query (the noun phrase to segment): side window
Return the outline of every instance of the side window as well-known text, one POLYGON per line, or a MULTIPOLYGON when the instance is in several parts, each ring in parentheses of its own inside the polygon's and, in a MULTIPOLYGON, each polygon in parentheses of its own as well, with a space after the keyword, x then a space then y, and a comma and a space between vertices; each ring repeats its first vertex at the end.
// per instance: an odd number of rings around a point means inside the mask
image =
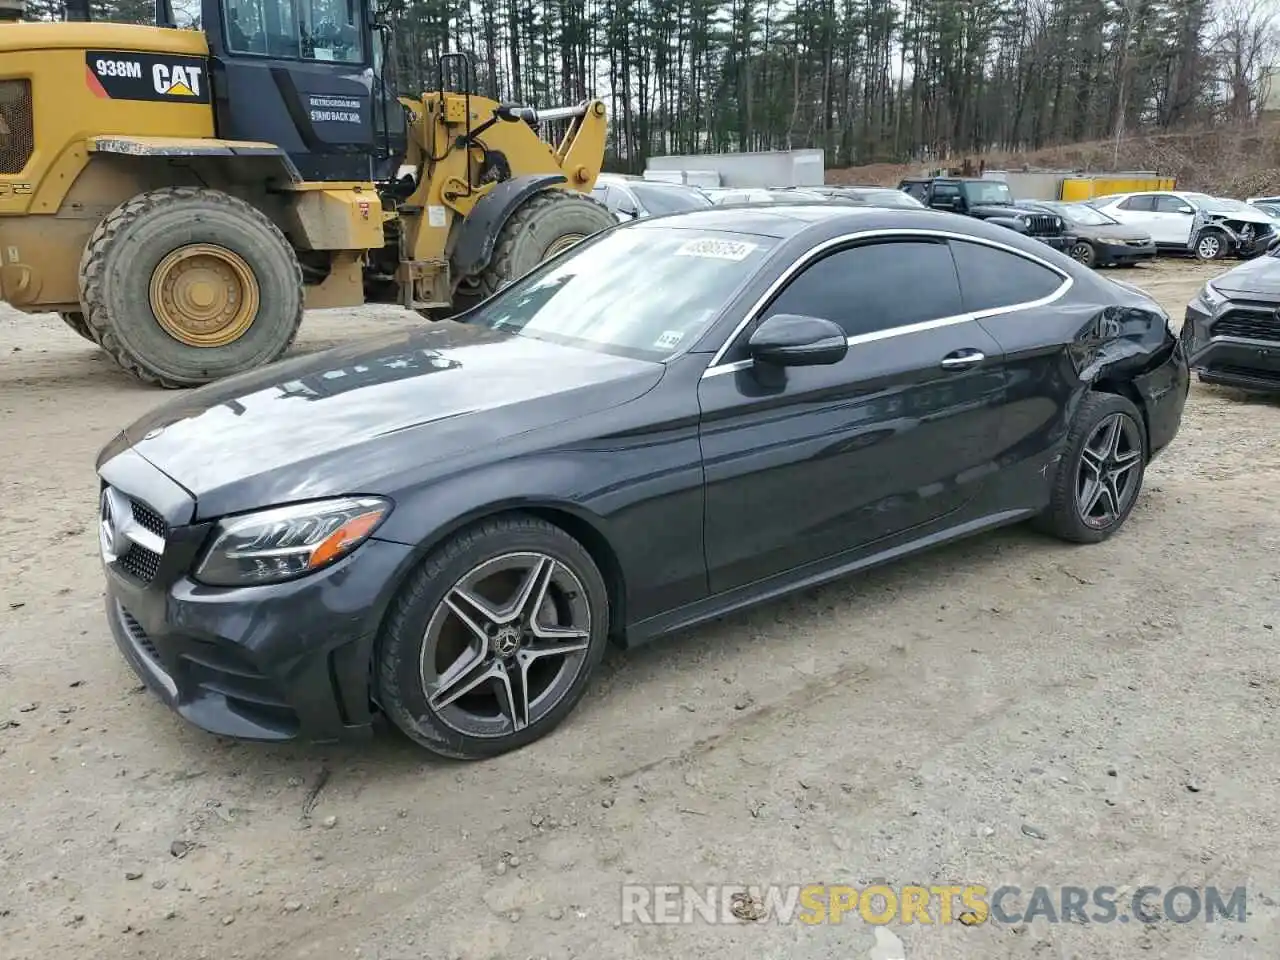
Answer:
POLYGON ((605 205, 610 209, 614 209, 614 205, 611 201, 611 192, 607 185, 598 185, 592 189, 591 194, 592 198, 605 205))
POLYGON ((764 317, 785 313, 820 317, 840 324, 848 336, 857 336, 964 313, 953 259, 946 243, 913 240, 882 242, 854 247, 831 253, 810 266, 789 283, 766 310, 764 317))
POLYGON ((1154 198, 1156 212, 1167 213, 1183 213, 1192 207, 1187 201, 1172 195, 1160 195, 1154 198))
POLYGON ((359 63, 364 63, 363 26, 358 15, 357 5, 341 0, 299 0, 296 16, 294 0, 224 0, 227 45, 232 52, 262 54, 282 58, 359 63))
POLYGON ((1056 292, 1065 282, 1062 275, 1031 260, 1013 253, 981 244, 962 241, 952 241, 956 267, 959 274, 965 309, 971 313, 1014 306, 1039 300, 1056 292))
POLYGON ((938 185, 934 187, 934 197, 948 199, 960 197, 961 192, 959 186, 952 184, 946 185, 938 185))
POLYGON ((1127 199, 1118 204, 1118 209, 1137 212, 1152 212, 1155 208, 1155 197, 1149 196, 1134 196, 1127 199))

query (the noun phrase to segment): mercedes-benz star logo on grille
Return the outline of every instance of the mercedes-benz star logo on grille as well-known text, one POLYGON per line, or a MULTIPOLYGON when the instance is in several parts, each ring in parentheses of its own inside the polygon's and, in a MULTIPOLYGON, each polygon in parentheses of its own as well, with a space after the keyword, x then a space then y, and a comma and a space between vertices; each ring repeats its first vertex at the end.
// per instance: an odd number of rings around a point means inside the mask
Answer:
POLYGON ((118 492, 109 486, 102 493, 100 504, 100 543, 103 556, 107 562, 114 562, 128 548, 130 541, 126 534, 126 524, 132 517, 130 506, 118 492))

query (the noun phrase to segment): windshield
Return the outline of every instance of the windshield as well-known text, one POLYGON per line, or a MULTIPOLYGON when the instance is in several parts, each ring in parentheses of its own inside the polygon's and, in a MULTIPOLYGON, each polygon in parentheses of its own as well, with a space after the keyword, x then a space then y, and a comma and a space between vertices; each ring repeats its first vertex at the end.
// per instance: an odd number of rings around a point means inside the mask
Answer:
POLYGON ((1010 189, 1006 183, 999 181, 972 181, 967 184, 966 190, 970 204, 979 204, 995 203, 1002 204, 1012 204, 1013 198, 1010 189))
POLYGON ((1111 225, 1119 223, 1112 218, 1093 208, 1082 203, 1063 204, 1057 208, 1067 219, 1078 224, 1096 226, 1111 225))
POLYGON ((1227 213, 1254 212, 1253 208, 1244 202, 1231 199, 1217 198, 1202 194, 1189 194, 1188 196, 1207 211, 1215 213, 1227 213))
POLYGON ((634 182, 629 185, 647 212, 652 215, 657 215, 703 209, 712 206, 711 201, 697 189, 674 186, 660 186, 649 183, 634 182))
POLYGON ((607 232, 538 268, 478 307, 466 321, 537 339, 643 359, 666 360, 694 343, 738 288, 752 274, 777 241, 772 238, 719 231, 695 230, 640 223, 607 232))

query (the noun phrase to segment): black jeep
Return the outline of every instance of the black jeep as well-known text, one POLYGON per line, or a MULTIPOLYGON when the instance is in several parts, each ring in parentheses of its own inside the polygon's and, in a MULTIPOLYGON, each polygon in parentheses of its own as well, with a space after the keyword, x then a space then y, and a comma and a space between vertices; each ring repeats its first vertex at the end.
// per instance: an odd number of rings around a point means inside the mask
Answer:
POLYGON ((930 207, 989 221, 1030 236, 1060 251, 1069 251, 1075 238, 1068 234, 1063 218, 1051 213, 1020 209, 1014 205, 1014 199, 1008 184, 1000 180, 965 178, 939 177, 935 178, 909 178, 901 181, 898 188, 930 207))

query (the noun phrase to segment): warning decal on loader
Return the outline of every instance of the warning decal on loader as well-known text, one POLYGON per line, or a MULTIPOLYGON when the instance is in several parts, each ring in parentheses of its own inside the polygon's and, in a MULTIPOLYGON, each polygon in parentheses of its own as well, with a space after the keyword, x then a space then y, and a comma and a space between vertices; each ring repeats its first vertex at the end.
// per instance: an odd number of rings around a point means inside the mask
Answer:
POLYGON ((86 51, 86 83, 94 94, 104 99, 158 102, 180 102, 206 104, 210 102, 205 58, 112 51, 86 51))

